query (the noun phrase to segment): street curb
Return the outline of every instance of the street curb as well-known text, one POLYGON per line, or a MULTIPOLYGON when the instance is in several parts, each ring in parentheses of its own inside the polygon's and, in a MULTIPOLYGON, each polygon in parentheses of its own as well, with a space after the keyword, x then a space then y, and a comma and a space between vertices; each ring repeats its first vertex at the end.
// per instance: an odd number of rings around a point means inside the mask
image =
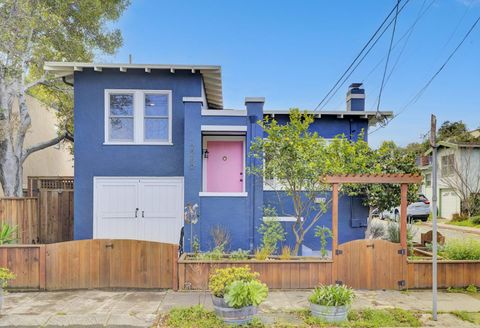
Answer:
MULTIPOLYGON (((476 234, 480 235, 480 229, 465 227, 456 226, 452 225, 442 224, 440 223, 436 225, 440 228, 450 230, 454 230, 469 233, 476 234)), ((430 223, 422 222, 421 225, 425 226, 432 227, 432 224, 430 223)))

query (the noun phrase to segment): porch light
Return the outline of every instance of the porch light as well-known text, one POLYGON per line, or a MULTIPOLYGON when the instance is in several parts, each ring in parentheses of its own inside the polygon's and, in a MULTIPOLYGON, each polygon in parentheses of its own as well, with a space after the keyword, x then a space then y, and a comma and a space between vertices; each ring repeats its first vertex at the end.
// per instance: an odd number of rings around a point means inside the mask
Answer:
POLYGON ((203 149, 203 158, 208 159, 208 155, 209 155, 208 149, 203 149))

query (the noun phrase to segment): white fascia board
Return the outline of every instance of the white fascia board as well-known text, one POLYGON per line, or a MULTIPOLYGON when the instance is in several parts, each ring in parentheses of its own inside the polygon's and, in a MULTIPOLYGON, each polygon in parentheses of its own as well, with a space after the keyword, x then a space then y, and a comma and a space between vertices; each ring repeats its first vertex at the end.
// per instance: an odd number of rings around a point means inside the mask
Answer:
POLYGON ((204 116, 247 116, 247 111, 245 110, 224 110, 226 109, 221 110, 209 109, 204 109, 206 110, 202 110, 201 115, 204 116))
POLYGON ((201 125, 201 131, 206 131, 225 132, 246 132, 247 130, 247 126, 237 125, 201 125))

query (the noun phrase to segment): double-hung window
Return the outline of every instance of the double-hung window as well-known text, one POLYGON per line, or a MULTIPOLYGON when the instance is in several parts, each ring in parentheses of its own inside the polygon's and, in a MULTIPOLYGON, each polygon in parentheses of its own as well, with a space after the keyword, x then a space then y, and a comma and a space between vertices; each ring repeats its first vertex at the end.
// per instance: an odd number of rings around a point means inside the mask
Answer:
POLYGON ((172 145, 172 94, 170 90, 105 90, 105 144, 145 144, 172 145))

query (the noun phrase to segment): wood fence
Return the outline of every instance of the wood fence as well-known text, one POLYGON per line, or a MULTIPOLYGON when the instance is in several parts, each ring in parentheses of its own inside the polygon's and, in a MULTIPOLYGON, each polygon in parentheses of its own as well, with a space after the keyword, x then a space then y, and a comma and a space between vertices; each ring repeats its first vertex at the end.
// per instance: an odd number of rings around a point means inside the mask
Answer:
POLYGON ((104 288, 148 288, 177 289, 177 269, 178 245, 136 240, 81 240, 43 245, 9 245, 0 247, 0 266, 10 268, 18 277, 9 284, 11 288, 58 290, 104 288))
POLYGON ((17 226, 17 242, 23 244, 28 244, 35 243, 39 240, 40 232, 39 230, 40 226, 40 219, 38 205, 38 198, 2 198, 0 201, 0 223, 7 223, 12 226, 17 226))
POLYGON ((29 197, 15 198, 4 198, 0 199, 0 222, 9 224, 17 227, 18 238, 17 242, 23 244, 41 244, 68 241, 73 239, 73 218, 74 214, 73 209, 74 203, 73 180, 64 178, 60 179, 33 178, 29 178, 29 197))
POLYGON ((186 254, 182 254, 178 262, 178 275, 180 289, 189 289, 204 290, 208 289, 208 276, 216 269, 230 267, 249 266, 254 271, 259 273, 259 279, 268 285, 271 289, 302 289, 313 288, 321 284, 330 284, 334 282, 332 273, 333 265, 333 261, 325 261, 312 259, 308 260, 275 260, 259 261, 255 260, 235 261, 230 260, 218 261, 208 261, 190 260, 186 258, 186 254))
POLYGON ((73 240, 74 214, 74 194, 73 190, 53 189, 40 189, 38 197, 39 217, 39 238, 38 242, 43 244, 48 243, 53 243, 73 240))
MULTIPOLYGON (((358 289, 394 289, 417 288, 430 288, 432 280, 431 261, 407 261, 407 255, 402 245, 383 240, 356 240, 339 245, 335 252, 334 261, 304 260, 276 261, 278 260, 262 261, 249 260, 245 261, 224 260, 220 261, 210 261, 190 260, 184 253, 179 260, 179 289, 207 289, 209 274, 216 268, 248 265, 255 271, 260 272, 260 279, 272 289, 284 289, 313 288, 321 284, 340 283, 358 289)), ((439 261, 438 268, 438 283, 440 288, 455 287, 464 287, 472 284, 480 287, 480 261, 439 261)))
MULTIPOLYGON (((452 261, 443 260, 438 261, 437 268, 438 275, 437 282, 439 288, 458 287, 464 287, 470 285, 480 286, 480 261, 452 261)), ((407 268, 408 274, 407 283, 408 288, 431 288, 432 284, 432 261, 407 261, 407 268)))

